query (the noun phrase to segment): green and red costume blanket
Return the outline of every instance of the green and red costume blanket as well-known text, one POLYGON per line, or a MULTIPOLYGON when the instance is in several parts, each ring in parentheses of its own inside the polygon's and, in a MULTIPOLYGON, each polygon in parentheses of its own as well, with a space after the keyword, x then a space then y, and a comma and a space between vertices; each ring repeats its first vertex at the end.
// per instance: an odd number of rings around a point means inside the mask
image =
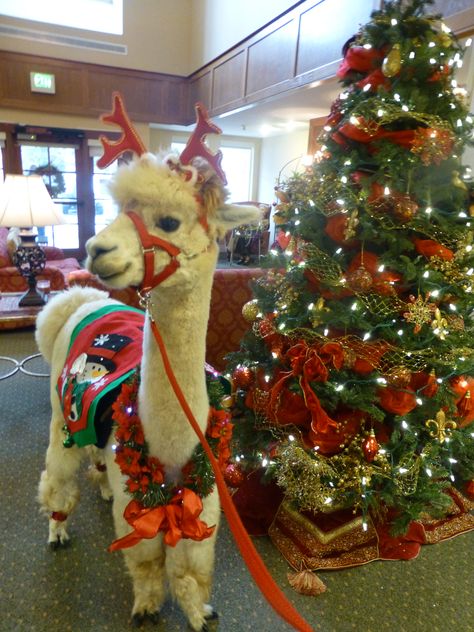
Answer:
POLYGON ((66 447, 75 444, 80 447, 87 445, 95 445, 100 448, 104 447, 110 433, 112 422, 107 410, 116 397, 123 382, 139 368, 142 352, 143 329, 145 315, 143 311, 123 305, 109 305, 93 312, 83 319, 75 328, 72 334, 65 366, 57 382, 57 387, 67 428, 66 447))

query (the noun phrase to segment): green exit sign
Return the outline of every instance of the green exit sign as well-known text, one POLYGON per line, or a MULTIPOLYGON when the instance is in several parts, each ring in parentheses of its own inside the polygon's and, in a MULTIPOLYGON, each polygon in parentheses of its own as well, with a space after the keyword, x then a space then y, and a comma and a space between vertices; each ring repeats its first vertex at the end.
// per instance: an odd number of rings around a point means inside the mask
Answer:
POLYGON ((30 86, 32 92, 38 92, 51 94, 55 94, 55 78, 54 74, 38 72, 30 72, 30 86))

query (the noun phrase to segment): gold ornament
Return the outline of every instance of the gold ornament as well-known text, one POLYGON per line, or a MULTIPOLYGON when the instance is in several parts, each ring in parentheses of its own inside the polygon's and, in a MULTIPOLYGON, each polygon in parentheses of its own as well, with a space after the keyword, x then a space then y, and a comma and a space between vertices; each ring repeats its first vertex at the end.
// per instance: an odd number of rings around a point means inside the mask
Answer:
POLYGON ((436 420, 430 419, 425 422, 425 426, 429 429, 431 427, 435 428, 429 433, 431 437, 438 439, 439 443, 443 443, 448 437, 451 431, 457 429, 457 423, 451 420, 446 420, 444 411, 441 408, 436 414, 436 420))
POLYGON ((344 355, 343 362, 344 368, 352 368, 354 365, 357 359, 357 354, 354 350, 349 347, 344 347, 344 355))
POLYGON ((439 308, 436 308, 434 314, 434 318, 431 324, 432 329, 434 334, 440 338, 441 340, 445 340, 447 331, 445 328, 447 327, 447 321, 441 314, 439 308))
POLYGON ((462 180, 459 175, 459 171, 454 171, 453 170, 452 175, 451 183, 458 188, 463 189, 461 190, 467 191, 468 189, 466 184, 462 180))
POLYGON ((232 408, 234 404, 234 397, 231 395, 227 395, 222 398, 220 403, 223 408, 227 410, 232 408))
POLYGON ((243 305, 242 310, 242 316, 248 323, 252 323, 256 321, 259 313, 260 312, 257 299, 252 299, 254 300, 249 301, 243 305))
POLYGON ((419 155, 422 162, 426 167, 432 164, 440 165, 442 161, 448 158, 452 151, 455 141, 455 137, 452 131, 444 127, 430 127, 426 128, 418 127, 414 132, 414 137, 410 151, 414 154, 419 155))
POLYGON ((419 207, 417 203, 408 196, 397 196, 394 201, 394 205, 393 210, 396 217, 402 221, 409 221, 417 214, 419 207))
POLYGON ((347 275, 347 284, 352 291, 365 293, 370 289, 373 284, 373 278, 369 271, 362 265, 358 268, 352 272, 347 275))
POLYGON ((392 77, 398 74, 400 70, 401 66, 401 59, 400 44, 394 44, 394 45, 382 62, 382 71, 384 75, 388 77, 392 77))
POLYGON ((400 388, 406 388, 411 380, 412 373, 407 367, 403 366, 397 366, 392 369, 386 374, 386 378, 389 384, 395 387, 400 388))
POLYGON ((428 302, 429 296, 429 292, 424 299, 420 295, 416 298, 411 294, 409 298, 410 302, 407 306, 407 311, 403 313, 403 316, 407 322, 412 322, 415 326, 413 330, 415 334, 419 333, 423 324, 430 322, 433 313, 436 309, 436 304, 428 302))
POLYGON ((417 486, 419 472, 421 464, 421 457, 413 455, 412 456, 408 455, 400 460, 398 467, 394 474, 393 479, 394 483, 401 495, 406 496, 415 493, 417 486))
POLYGON ((449 329, 453 331, 463 331, 465 327, 464 321, 463 317, 455 314, 449 314, 451 315, 447 315, 446 319, 448 324, 449 329))
POLYGON ((358 214, 358 210, 356 209, 352 211, 345 225, 343 236, 345 241, 348 241, 354 237, 355 238, 357 225, 359 224, 358 214))
POLYGON ((452 45, 452 40, 451 36, 447 33, 443 31, 442 30, 435 38, 442 47, 447 48, 452 45))
POLYGON ((321 317, 324 312, 328 312, 331 310, 325 306, 325 300, 323 297, 319 297, 313 307, 310 311, 310 320, 314 328, 319 325, 320 325, 322 321, 321 317))

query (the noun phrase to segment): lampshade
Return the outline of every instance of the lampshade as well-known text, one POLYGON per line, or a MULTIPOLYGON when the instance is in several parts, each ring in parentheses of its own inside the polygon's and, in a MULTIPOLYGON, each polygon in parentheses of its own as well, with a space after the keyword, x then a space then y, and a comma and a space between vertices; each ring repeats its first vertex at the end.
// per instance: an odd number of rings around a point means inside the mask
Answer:
POLYGON ((37 175, 24 176, 7 174, 4 183, 0 187, 0 225, 10 227, 50 226, 64 223, 62 215, 57 209, 48 192, 41 176, 37 175))

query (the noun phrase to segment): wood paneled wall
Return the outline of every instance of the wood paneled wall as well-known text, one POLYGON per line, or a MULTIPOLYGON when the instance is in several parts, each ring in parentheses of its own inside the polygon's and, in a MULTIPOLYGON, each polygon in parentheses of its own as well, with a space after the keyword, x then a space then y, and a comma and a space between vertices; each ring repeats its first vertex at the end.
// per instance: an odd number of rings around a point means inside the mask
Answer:
POLYGON ((123 93, 131 119, 138 122, 188 125, 195 121, 194 103, 199 100, 207 106, 211 115, 221 114, 298 87, 333 75, 337 67, 342 45, 367 18, 380 0, 305 0, 270 25, 258 32, 189 77, 184 77, 124 69, 0 51, 0 107, 22 110, 47 111, 70 115, 97 117, 111 108, 111 93, 116 89, 123 93), (29 75, 31 70, 54 73, 56 77, 56 95, 51 95, 30 92, 29 75))
POLYGON ((207 105, 212 115, 224 113, 308 84, 334 76, 340 60, 342 47, 346 40, 356 32, 360 24, 367 21, 372 11, 380 6, 380 0, 360 0, 356 2, 349 0, 306 0, 273 23, 238 45, 215 62, 194 74, 192 78, 191 100, 198 95, 207 105))
MULTIPOLYGON (((119 89, 124 95, 131 118, 138 122, 188 125, 194 122, 194 102, 201 101, 208 107, 211 117, 267 99, 308 84, 334 76, 341 56, 342 45, 369 18, 372 11, 381 5, 381 0, 304 0, 277 20, 240 43, 220 57, 188 77, 138 71, 0 51, 0 107, 96 117, 110 109, 111 93, 119 89), (29 74, 31 70, 54 73, 56 77, 57 95, 30 93, 29 74)), ((461 0, 451 0, 450 8, 459 6, 461 0)), ((460 30, 459 24, 454 24, 455 30, 460 30)))
POLYGON ((111 95, 116 89, 123 94, 132 120, 145 123, 157 122, 175 124, 189 124, 188 99, 188 82, 186 78, 139 71, 39 57, 16 53, 0 51, 0 107, 22 110, 30 110, 96 118, 111 109, 111 95), (56 94, 52 95, 30 92, 30 71, 50 73, 55 74, 56 94))

